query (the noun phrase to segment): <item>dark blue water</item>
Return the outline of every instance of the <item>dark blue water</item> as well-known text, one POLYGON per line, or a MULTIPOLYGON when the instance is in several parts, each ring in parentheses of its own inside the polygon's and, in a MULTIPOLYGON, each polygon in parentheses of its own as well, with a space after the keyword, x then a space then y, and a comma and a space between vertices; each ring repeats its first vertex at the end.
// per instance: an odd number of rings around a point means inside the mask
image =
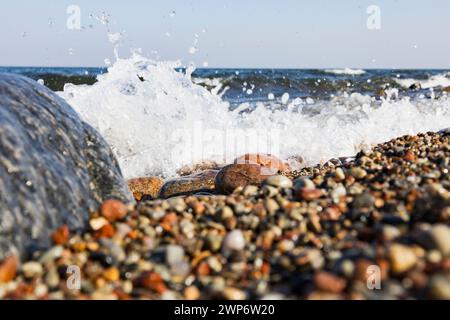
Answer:
MULTIPOLYGON (((219 83, 222 88, 218 91, 223 93, 223 99, 235 104, 250 102, 267 101, 272 95, 277 98, 287 93, 291 99, 310 97, 314 99, 328 99, 336 95, 357 93, 381 96, 386 89, 395 88, 401 93, 411 95, 428 93, 432 90, 440 91, 450 84, 449 70, 361 70, 357 72, 349 72, 341 74, 332 70, 308 69, 197 69, 193 74, 194 82, 213 90, 219 83), (430 88, 425 82, 435 77, 441 78, 430 88), (398 80, 408 79, 415 84, 411 86, 400 84, 398 80), (421 82, 425 83, 423 89, 421 82)), ((24 75, 36 80, 40 79, 51 89, 55 91, 61 91, 66 83, 81 84, 92 84, 96 82, 97 75, 107 72, 107 68, 55 68, 33 67, 0 67, 0 72, 6 72, 24 75)), ((181 68, 180 73, 185 71, 181 68)))

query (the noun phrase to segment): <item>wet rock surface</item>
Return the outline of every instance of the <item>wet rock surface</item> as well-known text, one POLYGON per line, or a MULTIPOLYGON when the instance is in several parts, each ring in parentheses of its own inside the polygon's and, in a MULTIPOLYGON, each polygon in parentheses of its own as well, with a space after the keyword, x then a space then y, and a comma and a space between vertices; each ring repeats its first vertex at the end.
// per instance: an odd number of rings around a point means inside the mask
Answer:
POLYGON ((163 186, 164 182, 161 178, 157 177, 143 177, 139 178, 131 179, 127 181, 129 187, 136 201, 140 201, 145 198, 156 199, 162 186, 163 186))
POLYGON ((233 192, 236 188, 240 187, 244 187, 248 185, 260 185, 268 176, 264 174, 265 172, 263 167, 257 164, 233 164, 227 166, 220 170, 216 177, 215 182, 215 187, 217 192, 225 194, 229 194, 233 192))
POLYGON ((33 81, 20 76, 1 74, 0 79, 0 259, 4 259, 7 253, 13 251, 20 255, 32 246, 37 247, 49 245, 51 232, 64 223, 73 229, 82 228, 89 217, 89 212, 95 211, 101 202, 109 198, 115 198, 125 201, 131 201, 130 194, 126 187, 116 160, 108 146, 96 131, 82 121, 70 106, 49 90, 33 81))
POLYGON ((164 183, 159 192, 159 198, 168 198, 176 196, 185 195, 191 195, 196 193, 207 192, 214 192, 215 188, 215 180, 218 170, 206 170, 201 172, 173 179, 168 181, 164 183))

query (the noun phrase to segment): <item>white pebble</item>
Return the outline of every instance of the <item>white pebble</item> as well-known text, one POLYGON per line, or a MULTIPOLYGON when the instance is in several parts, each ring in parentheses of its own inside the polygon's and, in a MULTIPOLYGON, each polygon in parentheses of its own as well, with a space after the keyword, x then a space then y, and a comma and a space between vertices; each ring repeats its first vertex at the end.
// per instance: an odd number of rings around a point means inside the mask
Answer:
POLYGON ((245 239, 241 230, 234 230, 227 234, 227 235, 224 240, 223 247, 226 250, 230 250, 239 251, 244 249, 245 247, 245 239))

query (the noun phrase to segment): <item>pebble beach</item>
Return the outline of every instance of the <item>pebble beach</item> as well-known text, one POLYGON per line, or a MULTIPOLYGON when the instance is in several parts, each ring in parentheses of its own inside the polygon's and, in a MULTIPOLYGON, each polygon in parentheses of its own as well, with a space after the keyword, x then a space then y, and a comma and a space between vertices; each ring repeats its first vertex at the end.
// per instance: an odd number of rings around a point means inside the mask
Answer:
POLYGON ((65 224, 52 232, 53 247, 37 248, 25 259, 10 255, 0 265, 0 299, 83 299, 117 300, 138 299, 225 299, 230 300, 265 299, 450 299, 450 129, 400 137, 361 152, 349 159, 334 159, 317 166, 291 172, 280 160, 270 156, 248 157, 246 164, 231 164, 223 168, 214 168, 170 181, 154 177, 144 177, 128 182, 137 204, 127 205, 117 200, 106 200, 95 213, 91 211, 87 229, 71 231, 65 224), (79 268, 79 286, 74 288, 69 285, 73 275, 67 271, 71 265, 79 268), (278 166, 279 172, 270 176, 260 176, 260 169, 268 164, 278 166), (373 282, 369 270, 374 267, 380 277, 373 282))

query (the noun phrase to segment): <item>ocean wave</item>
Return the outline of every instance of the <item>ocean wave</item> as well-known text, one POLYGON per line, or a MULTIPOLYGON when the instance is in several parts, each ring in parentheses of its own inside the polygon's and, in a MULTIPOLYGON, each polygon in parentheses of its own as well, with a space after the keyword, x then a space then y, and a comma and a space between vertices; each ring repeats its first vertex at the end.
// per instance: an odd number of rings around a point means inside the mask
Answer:
POLYGON ((292 166, 312 165, 331 158, 353 155, 364 146, 382 142, 398 136, 426 131, 435 131, 450 126, 450 99, 445 95, 438 99, 403 98, 394 100, 376 99, 360 93, 338 95, 330 100, 297 98, 287 95, 281 101, 270 101, 253 105, 245 103, 236 108, 204 87, 194 83, 191 78, 192 69, 182 73, 175 70, 179 65, 172 62, 155 62, 134 54, 130 59, 118 59, 93 85, 66 85, 60 95, 67 100, 82 117, 102 134, 112 147, 117 156, 125 176, 129 178, 148 175, 175 176, 178 169, 207 161, 220 163, 231 162, 235 156, 257 152, 274 154, 286 160, 301 157, 305 160, 301 164, 291 160, 292 166))
POLYGON ((450 86, 450 78, 448 77, 448 73, 444 74, 433 75, 427 79, 415 79, 411 78, 401 79, 396 78, 394 79, 401 87, 408 88, 415 87, 419 89, 427 89, 439 87, 446 87, 450 86))
POLYGON ((361 69, 357 69, 345 68, 343 69, 335 69, 325 70, 326 74, 327 73, 338 75, 361 75, 366 73, 366 71, 361 69))

